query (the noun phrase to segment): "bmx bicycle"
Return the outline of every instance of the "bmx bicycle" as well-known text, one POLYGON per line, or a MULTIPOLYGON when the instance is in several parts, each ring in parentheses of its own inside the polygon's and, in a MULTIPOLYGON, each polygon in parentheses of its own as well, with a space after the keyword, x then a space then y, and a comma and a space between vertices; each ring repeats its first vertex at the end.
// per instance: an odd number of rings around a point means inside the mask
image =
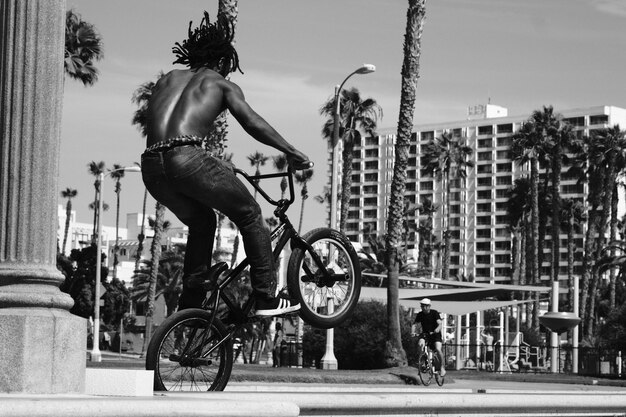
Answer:
MULTIPOLYGON (((229 271, 226 263, 220 262, 208 269, 203 286, 208 292, 201 308, 184 309, 171 315, 157 328, 149 343, 146 355, 146 370, 154 370, 154 389, 158 391, 208 391, 223 390, 229 381, 233 365, 233 340, 235 333, 245 325, 260 320, 253 315, 254 299, 250 296, 244 302, 228 295, 226 289, 236 280, 250 263, 245 259, 229 271)), ((234 172, 246 179, 268 203, 275 206, 274 215, 279 221, 278 226, 270 234, 274 244, 273 255, 276 262, 288 242, 292 249, 287 268, 287 289, 290 295, 300 302, 301 307, 298 313, 304 321, 318 328, 330 328, 338 325, 350 317, 358 301, 361 288, 361 274, 358 256, 350 242, 341 232, 328 228, 317 228, 300 237, 285 213, 295 199, 293 179, 294 170, 290 167, 287 172, 252 176, 237 168, 234 172), (286 177, 288 181, 289 199, 273 200, 260 186, 258 182, 265 179, 286 177)))
POLYGON ((418 339, 423 338, 425 342, 423 350, 419 353, 418 358, 417 366, 419 378, 424 386, 428 386, 434 377, 435 381, 439 386, 443 386, 445 377, 440 375, 439 371, 436 370, 440 368, 440 360, 434 348, 434 343, 430 334, 423 333, 418 336, 418 339))

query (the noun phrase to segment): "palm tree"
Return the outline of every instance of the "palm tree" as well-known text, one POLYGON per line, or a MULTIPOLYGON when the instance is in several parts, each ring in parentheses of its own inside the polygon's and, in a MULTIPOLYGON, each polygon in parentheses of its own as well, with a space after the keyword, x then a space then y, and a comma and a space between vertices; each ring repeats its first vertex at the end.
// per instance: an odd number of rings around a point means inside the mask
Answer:
POLYGON ((151 337, 152 332, 153 318, 155 306, 156 288, 159 264, 161 256, 161 244, 165 211, 166 207, 157 201, 155 209, 156 211, 154 222, 154 236, 151 245, 150 254, 151 252, 151 263, 149 273, 149 279, 147 299, 146 317, 144 343, 142 350, 144 352, 151 337))
POLYGON ((576 245, 574 237, 575 233, 580 232, 581 226, 585 218, 585 209, 582 203, 572 199, 563 199, 561 206, 561 217, 562 221, 561 226, 567 234, 568 255, 567 257, 568 289, 568 303, 571 308, 574 304, 574 290, 574 257, 576 249, 576 245))
POLYGON ((431 259, 433 251, 433 229, 434 223, 433 219, 434 215, 438 210, 439 206, 435 205, 430 198, 425 198, 418 207, 418 209, 420 216, 425 216, 425 219, 420 220, 418 231, 420 235, 418 257, 418 265, 426 269, 432 269, 431 259))
POLYGON ((101 60, 103 56, 102 39, 92 24, 82 20, 81 16, 72 10, 67 10, 66 15, 65 44, 64 71, 66 75, 83 83, 85 86, 94 84, 98 78, 98 69, 93 65, 95 61, 101 60))
MULTIPOLYGON (((178 300, 182 291, 182 281, 184 261, 185 249, 184 245, 176 245, 161 255, 159 263, 155 288, 155 300, 163 295, 167 310, 166 316, 170 316, 174 312, 178 304, 178 300)), ((131 297, 134 302, 143 301, 147 301, 150 288, 150 276, 149 272, 152 267, 152 260, 144 261, 145 267, 138 271, 133 278, 133 285, 131 297)))
MULTIPOLYGON (((283 154, 281 154, 272 157, 273 164, 277 172, 284 172, 288 165, 287 157, 283 154)), ((283 199, 288 185, 286 177, 282 177, 280 184, 281 194, 281 199, 283 199)))
POLYGON ((425 162, 424 171, 436 177, 442 184, 442 207, 444 211, 443 216, 444 224, 442 234, 442 238, 444 245, 442 276, 443 280, 449 280, 450 244, 450 233, 449 229, 450 219, 450 203, 449 198, 451 191, 451 178, 457 178, 464 180, 467 175, 467 167, 474 167, 474 162, 469 159, 474 150, 465 144, 464 138, 454 137, 451 133, 445 132, 439 138, 431 140, 424 148, 424 158, 425 162))
POLYGON ((298 233, 300 233, 302 227, 304 212, 304 207, 305 201, 308 197, 308 189, 307 184, 311 179, 313 175, 313 169, 306 169, 295 175, 295 179, 297 183, 301 185, 301 195, 302 199, 300 217, 298 229, 298 233))
MULTIPOLYGON (((341 180, 342 185, 340 219, 339 227, 340 231, 345 232, 349 208, 352 180, 352 165, 354 146, 361 143, 361 130, 370 136, 376 135, 377 119, 382 117, 382 109, 373 98, 363 100, 357 88, 341 90, 340 111, 339 110, 340 119, 339 136, 343 143, 342 157, 343 161, 341 180)), ((328 117, 322 129, 322 136, 329 141, 333 139, 334 125, 334 116, 336 107, 335 96, 326 102, 320 110, 320 114, 328 117)))
MULTIPOLYGON (((95 176, 96 179, 94 183, 95 195, 94 202, 97 202, 100 197, 101 193, 100 186, 100 174, 104 173, 105 167, 105 162, 103 161, 98 162, 92 161, 87 165, 90 174, 95 176)), ((92 242, 95 243, 96 235, 96 229, 99 215, 97 205, 97 203, 94 207, 93 230, 92 238, 92 242)))
MULTIPOLYGON (((619 125, 615 125, 613 128, 603 129, 594 132, 592 140, 594 144, 593 164, 604 167, 605 172, 604 181, 602 188, 602 209, 598 232, 595 259, 599 259, 603 248, 607 227, 611 218, 611 210, 614 193, 617 185, 618 169, 618 161, 623 161, 626 157, 626 132, 620 130, 619 125)), ((591 283, 590 292, 593 296, 589 297, 589 313, 587 319, 587 336, 592 336, 596 307, 596 301, 598 293, 597 289, 600 278, 596 270, 591 283)))
POLYGON ((398 248, 400 244, 402 233, 402 215, 406 186, 408 158, 415 106, 416 87, 419 76, 419 59, 421 52, 421 38, 425 15, 425 0, 409 0, 404 47, 403 62, 401 74, 402 78, 398 131, 395 146, 395 155, 394 172, 391 187, 391 196, 387 222, 386 247, 386 255, 388 281, 387 298, 388 321, 385 354, 387 366, 403 366, 407 364, 406 354, 402 346, 400 327, 398 294, 399 288, 399 269, 398 248))
MULTIPOLYGON (((531 263, 531 279, 534 285, 540 283, 539 258, 539 162, 545 155, 546 148, 545 137, 541 131, 537 131, 537 127, 531 117, 513 137, 513 144, 511 148, 513 158, 519 165, 530 164, 530 169, 531 219, 530 223, 531 227, 531 241, 530 239, 531 251, 530 255, 531 263)), ((538 329, 539 325, 538 314, 533 315, 533 328, 538 329)), ((534 310, 538 312, 538 292, 535 296, 535 303, 534 310)))
MULTIPOLYGON (((260 175, 260 166, 264 166, 267 161, 270 158, 266 156, 262 153, 257 151, 247 157, 251 165, 256 168, 255 175, 260 175)), ((256 201, 257 191, 255 188, 254 197, 256 201)), ((259 182, 258 180, 254 180, 255 184, 259 182)))
POLYGON ((66 215, 64 231, 64 236, 61 251, 62 254, 65 254, 66 245, 68 236, 71 216, 72 206, 72 198, 75 198, 77 194, 77 190, 69 188, 66 188, 61 194, 63 198, 67 198, 68 200, 66 204, 66 215))
POLYGON ((122 165, 114 164, 113 168, 110 172, 110 176, 115 182, 116 204, 116 235, 115 244, 113 250, 113 273, 112 277, 117 279, 117 267, 119 263, 118 257, 119 247, 119 225, 120 203, 121 184, 121 180, 124 176, 125 172, 122 165))

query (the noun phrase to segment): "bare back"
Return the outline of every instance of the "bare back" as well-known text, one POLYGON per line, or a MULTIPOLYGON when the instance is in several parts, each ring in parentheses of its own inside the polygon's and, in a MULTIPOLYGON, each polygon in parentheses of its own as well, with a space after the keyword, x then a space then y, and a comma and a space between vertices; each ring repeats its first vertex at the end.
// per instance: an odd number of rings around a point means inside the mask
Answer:
POLYGON ((224 88, 229 88, 228 83, 220 74, 208 69, 202 69, 195 72, 188 70, 173 70, 159 79, 152 93, 147 110, 147 146, 183 135, 195 135, 202 138, 206 136, 216 118, 226 107, 224 99, 224 88))

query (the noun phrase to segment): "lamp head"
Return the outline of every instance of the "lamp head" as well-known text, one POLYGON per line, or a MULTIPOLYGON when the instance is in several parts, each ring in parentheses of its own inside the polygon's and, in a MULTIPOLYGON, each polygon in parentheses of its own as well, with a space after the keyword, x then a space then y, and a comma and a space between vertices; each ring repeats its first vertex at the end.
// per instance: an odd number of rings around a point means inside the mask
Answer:
POLYGON ((366 74, 370 73, 375 72, 376 68, 375 65, 369 64, 363 64, 362 67, 361 67, 355 71, 358 74, 366 74))
POLYGON ((141 172, 141 167, 135 165, 133 166, 128 166, 123 168, 124 171, 127 172, 141 172))

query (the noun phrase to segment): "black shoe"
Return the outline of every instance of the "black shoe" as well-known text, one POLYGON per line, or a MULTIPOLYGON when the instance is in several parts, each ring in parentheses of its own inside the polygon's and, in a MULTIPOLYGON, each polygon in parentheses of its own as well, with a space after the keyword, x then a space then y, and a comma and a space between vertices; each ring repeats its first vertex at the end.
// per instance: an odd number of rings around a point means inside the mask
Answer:
POLYGON ((256 311, 255 315, 264 317, 271 316, 277 316, 288 313, 300 310, 300 304, 295 300, 287 299, 278 297, 273 299, 265 300, 258 299, 256 302, 256 311))

